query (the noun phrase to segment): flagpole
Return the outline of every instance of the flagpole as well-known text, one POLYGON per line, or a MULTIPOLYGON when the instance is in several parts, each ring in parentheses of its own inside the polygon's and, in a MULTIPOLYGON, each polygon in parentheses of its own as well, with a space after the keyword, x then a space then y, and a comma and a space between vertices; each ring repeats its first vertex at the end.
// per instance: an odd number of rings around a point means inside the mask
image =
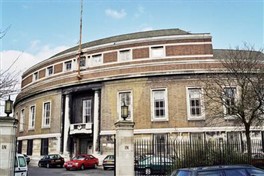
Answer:
POLYGON ((82 21, 83 5, 83 0, 81 0, 81 7, 80 22, 80 31, 79 38, 80 36, 79 40, 79 44, 78 55, 77 63, 78 61, 78 76, 77 74, 78 79, 82 79, 82 77, 80 73, 80 62, 82 51, 82 21))

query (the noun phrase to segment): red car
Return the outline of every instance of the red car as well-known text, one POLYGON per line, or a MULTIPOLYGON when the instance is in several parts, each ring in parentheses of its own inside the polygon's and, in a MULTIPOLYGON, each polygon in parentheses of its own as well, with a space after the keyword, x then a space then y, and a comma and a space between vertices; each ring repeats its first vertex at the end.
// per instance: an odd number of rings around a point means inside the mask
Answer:
POLYGON ((66 170, 77 170, 79 169, 84 170, 86 168, 95 168, 97 167, 99 162, 98 158, 94 157, 93 155, 85 154, 80 154, 82 155, 78 155, 72 158, 71 160, 64 163, 64 168, 65 166, 66 170))

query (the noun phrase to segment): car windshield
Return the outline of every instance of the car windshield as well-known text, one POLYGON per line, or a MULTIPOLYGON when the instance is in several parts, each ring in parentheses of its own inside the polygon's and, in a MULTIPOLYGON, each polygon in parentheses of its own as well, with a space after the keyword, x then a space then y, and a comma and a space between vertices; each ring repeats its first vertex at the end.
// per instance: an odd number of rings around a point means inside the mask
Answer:
POLYGON ((20 167, 26 167, 26 162, 24 157, 20 156, 18 158, 18 162, 20 167))
POLYGON ((83 156, 76 156, 72 159, 75 160, 84 160, 86 158, 83 156))
POLYGON ((113 155, 109 155, 104 159, 113 160, 114 158, 114 156, 113 155))
POLYGON ((168 158, 154 156, 151 156, 147 157, 139 161, 139 163, 172 163, 172 160, 168 158))
POLYGON ((51 159, 55 159, 56 158, 55 155, 50 155, 49 158, 51 159))

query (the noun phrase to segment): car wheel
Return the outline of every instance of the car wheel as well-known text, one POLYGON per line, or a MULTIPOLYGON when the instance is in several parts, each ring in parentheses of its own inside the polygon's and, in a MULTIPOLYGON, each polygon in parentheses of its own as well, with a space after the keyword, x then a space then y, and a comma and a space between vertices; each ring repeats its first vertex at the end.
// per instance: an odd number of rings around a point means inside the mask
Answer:
POLYGON ((38 167, 41 167, 42 166, 41 163, 38 163, 38 167))
POLYGON ((50 164, 48 162, 46 166, 48 168, 50 168, 50 164))
POLYGON ((83 164, 81 166, 81 170, 84 170, 85 168, 83 164))
POLYGON ((151 175, 151 169, 149 168, 145 168, 145 174, 147 175, 151 175))

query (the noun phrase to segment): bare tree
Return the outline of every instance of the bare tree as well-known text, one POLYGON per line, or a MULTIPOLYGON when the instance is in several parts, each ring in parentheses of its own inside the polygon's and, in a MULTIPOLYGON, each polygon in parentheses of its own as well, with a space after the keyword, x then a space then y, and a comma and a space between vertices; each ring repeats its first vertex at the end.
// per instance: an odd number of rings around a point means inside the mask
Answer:
POLYGON ((264 57, 263 50, 255 50, 254 47, 245 43, 242 48, 238 47, 228 50, 214 50, 215 59, 220 62, 220 69, 211 70, 205 77, 201 78, 203 85, 203 93, 205 101, 206 115, 207 117, 206 124, 223 124, 233 126, 238 126, 243 129, 244 129, 246 138, 248 157, 251 157, 252 150, 251 149, 251 142, 250 131, 252 127, 257 128, 263 126, 264 114, 264 57))
MULTIPOLYGON (((5 70, 0 70, 0 99, 1 99, 11 94, 15 94, 18 93, 18 89, 19 90, 17 86, 18 84, 18 79, 19 73, 10 72, 10 68, 11 68, 13 64, 7 69, 5 70)), ((16 59, 17 60, 19 57, 16 59)))
MULTIPOLYGON (((18 77, 19 73, 17 72, 12 72, 11 69, 12 67, 15 63, 20 57, 23 53, 19 55, 15 60, 7 69, 3 70, 1 65, 0 72, 0 99, 1 99, 11 94, 19 92, 18 91, 18 86, 17 88, 18 82, 18 77)), ((0 39, 1 39, 5 36, 9 29, 10 29, 11 25, 2 31, 0 31, 0 39)))
POLYGON ((2 39, 6 34, 11 27, 11 25, 9 25, 6 29, 2 30, 0 30, 0 39, 2 39))

